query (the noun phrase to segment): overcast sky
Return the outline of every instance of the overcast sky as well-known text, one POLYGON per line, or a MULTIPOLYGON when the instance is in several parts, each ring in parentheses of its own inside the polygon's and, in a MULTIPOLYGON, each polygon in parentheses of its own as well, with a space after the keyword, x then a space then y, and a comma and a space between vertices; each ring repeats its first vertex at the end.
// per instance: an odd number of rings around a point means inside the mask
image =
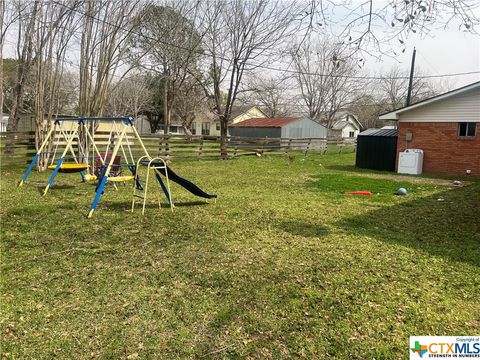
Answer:
MULTIPOLYGON (((441 23, 432 24, 428 29, 429 35, 410 34, 403 45, 398 42, 398 38, 393 39, 390 44, 382 44, 383 50, 388 51, 392 50, 400 55, 393 57, 382 55, 380 59, 372 57, 366 57, 366 65, 364 69, 371 75, 378 75, 386 73, 393 66, 397 66, 404 70, 405 76, 409 76, 409 70, 413 48, 417 48, 416 67, 424 74, 433 75, 480 71, 480 36, 458 30, 458 24, 451 24, 447 29, 443 28, 441 23), (401 52, 405 47, 405 52, 401 52)), ((442 87, 448 90, 480 80, 480 74, 474 74, 452 77, 436 78, 436 80, 442 79, 442 87)), ((15 46, 16 40, 15 27, 12 27, 5 42, 4 57, 15 57, 15 46)), ((348 13, 344 7, 332 9, 328 16, 332 21, 341 19, 348 13)), ((329 26, 333 34, 340 33, 349 19, 345 17, 344 22, 340 21, 334 25, 329 26)), ((393 29, 383 24, 377 24, 375 31, 376 36, 380 37, 393 29)), ((69 60, 78 64, 78 57, 75 50, 69 60)), ((379 0, 375 3, 380 7, 386 4, 385 0, 379 0)), ((360 26, 354 29, 364 32, 364 26, 360 26)), ((354 0, 352 4, 358 2, 354 0)))
MULTIPOLYGON (((408 74, 414 45, 417 50, 416 63, 416 67, 431 75, 465 72, 480 71, 480 36, 459 31, 455 29, 438 29, 432 31, 431 34, 423 38, 417 35, 407 38, 405 44, 407 45, 405 53, 401 53, 402 47, 394 45, 394 49, 400 54, 397 58, 382 57, 381 61, 372 58, 368 60, 367 65, 368 69, 373 72, 382 70, 385 71, 395 64, 405 69, 407 77, 408 74)), ((449 87, 459 87, 476 81, 480 81, 480 74, 474 74, 448 78, 449 87)))

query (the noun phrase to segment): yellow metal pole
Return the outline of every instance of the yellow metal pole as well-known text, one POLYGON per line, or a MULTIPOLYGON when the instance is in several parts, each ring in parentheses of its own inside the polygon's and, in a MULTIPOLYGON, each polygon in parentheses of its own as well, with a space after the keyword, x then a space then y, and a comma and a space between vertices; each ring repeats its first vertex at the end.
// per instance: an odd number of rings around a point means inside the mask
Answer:
POLYGON ((45 139, 42 143, 30 165, 27 171, 20 181, 18 185, 19 187, 23 186, 28 176, 44 148, 48 142, 54 130, 56 130, 56 123, 49 131, 45 139))
POLYGON ((56 128, 57 125, 55 124, 49 131, 46 138, 41 145, 37 153, 40 154, 45 146, 46 146, 47 142, 48 142, 51 135, 56 128))
POLYGON ((108 175, 110 172, 113 165, 114 161, 122 142, 125 135, 126 131, 128 125, 124 125, 122 132, 121 132, 116 145, 112 153, 110 161, 108 165, 105 173, 104 176, 108 176, 108 175))
POLYGON ((136 137, 139 142, 140 143, 143 150, 148 157, 150 157, 150 156, 140 136, 136 128, 132 125, 133 130, 136 137))

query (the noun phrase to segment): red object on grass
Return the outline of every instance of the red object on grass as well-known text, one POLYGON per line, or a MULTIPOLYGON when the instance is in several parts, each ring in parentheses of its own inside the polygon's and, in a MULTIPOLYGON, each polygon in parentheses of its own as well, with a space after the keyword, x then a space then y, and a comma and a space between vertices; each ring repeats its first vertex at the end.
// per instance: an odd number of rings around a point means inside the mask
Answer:
POLYGON ((369 191, 353 191, 351 192, 347 192, 348 195, 359 195, 370 196, 373 194, 369 191))

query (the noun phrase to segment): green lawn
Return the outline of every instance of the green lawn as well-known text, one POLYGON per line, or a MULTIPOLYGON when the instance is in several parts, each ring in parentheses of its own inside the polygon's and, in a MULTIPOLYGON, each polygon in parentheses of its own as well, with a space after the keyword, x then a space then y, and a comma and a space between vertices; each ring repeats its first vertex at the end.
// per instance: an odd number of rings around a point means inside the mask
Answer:
POLYGON ((109 187, 92 220, 85 217, 94 194, 94 186, 80 183, 77 174, 59 175, 57 184, 46 197, 40 197, 40 187, 46 183, 49 173, 34 173, 26 188, 16 189, 22 170, 3 169, 1 175, 1 324, 3 357, 19 359, 80 359, 273 358, 395 359, 408 357, 409 335, 477 335, 480 328, 480 181, 461 189, 450 189, 437 179, 413 183, 413 176, 399 179, 392 174, 354 170, 354 154, 297 156, 291 163, 283 156, 244 157, 237 160, 174 162, 171 168, 209 192, 220 195, 216 204, 206 204, 174 184, 172 191, 177 206, 173 213, 166 205, 159 210, 152 195, 143 218, 140 209, 130 214, 131 188, 121 186, 117 192, 109 187), (373 197, 347 196, 345 191, 368 190, 374 193, 373 197), (406 198, 393 195, 401 185, 410 191, 406 198))

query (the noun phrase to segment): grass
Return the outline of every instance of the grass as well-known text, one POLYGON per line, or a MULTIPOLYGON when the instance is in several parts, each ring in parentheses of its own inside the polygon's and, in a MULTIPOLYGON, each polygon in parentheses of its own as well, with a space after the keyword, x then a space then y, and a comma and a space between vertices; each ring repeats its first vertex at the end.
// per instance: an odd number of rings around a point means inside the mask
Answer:
POLYGON ((429 180, 413 183, 387 173, 373 179, 370 172, 354 170, 354 154, 310 155, 305 159, 299 154, 290 165, 284 157, 245 157, 232 161, 173 162, 174 171, 220 197, 216 204, 205 204, 174 184, 172 192, 178 207, 171 213, 167 206, 157 209, 154 193, 144 215, 129 212, 131 188, 108 189, 93 219, 84 218, 94 194, 94 186, 79 183, 78 174, 59 175, 57 184, 45 198, 38 191, 48 178, 48 173, 34 173, 26 189, 15 188, 22 170, 3 169, 1 180, 1 248, 2 252, 1 309, 2 353, 4 358, 65 359, 153 359, 280 358, 399 359, 408 357, 409 335, 470 335, 478 333, 480 286, 480 183, 453 190, 429 180), (371 197, 346 196, 345 191, 368 190, 375 194, 371 197), (410 191, 406 198, 393 195, 401 185, 410 191))

